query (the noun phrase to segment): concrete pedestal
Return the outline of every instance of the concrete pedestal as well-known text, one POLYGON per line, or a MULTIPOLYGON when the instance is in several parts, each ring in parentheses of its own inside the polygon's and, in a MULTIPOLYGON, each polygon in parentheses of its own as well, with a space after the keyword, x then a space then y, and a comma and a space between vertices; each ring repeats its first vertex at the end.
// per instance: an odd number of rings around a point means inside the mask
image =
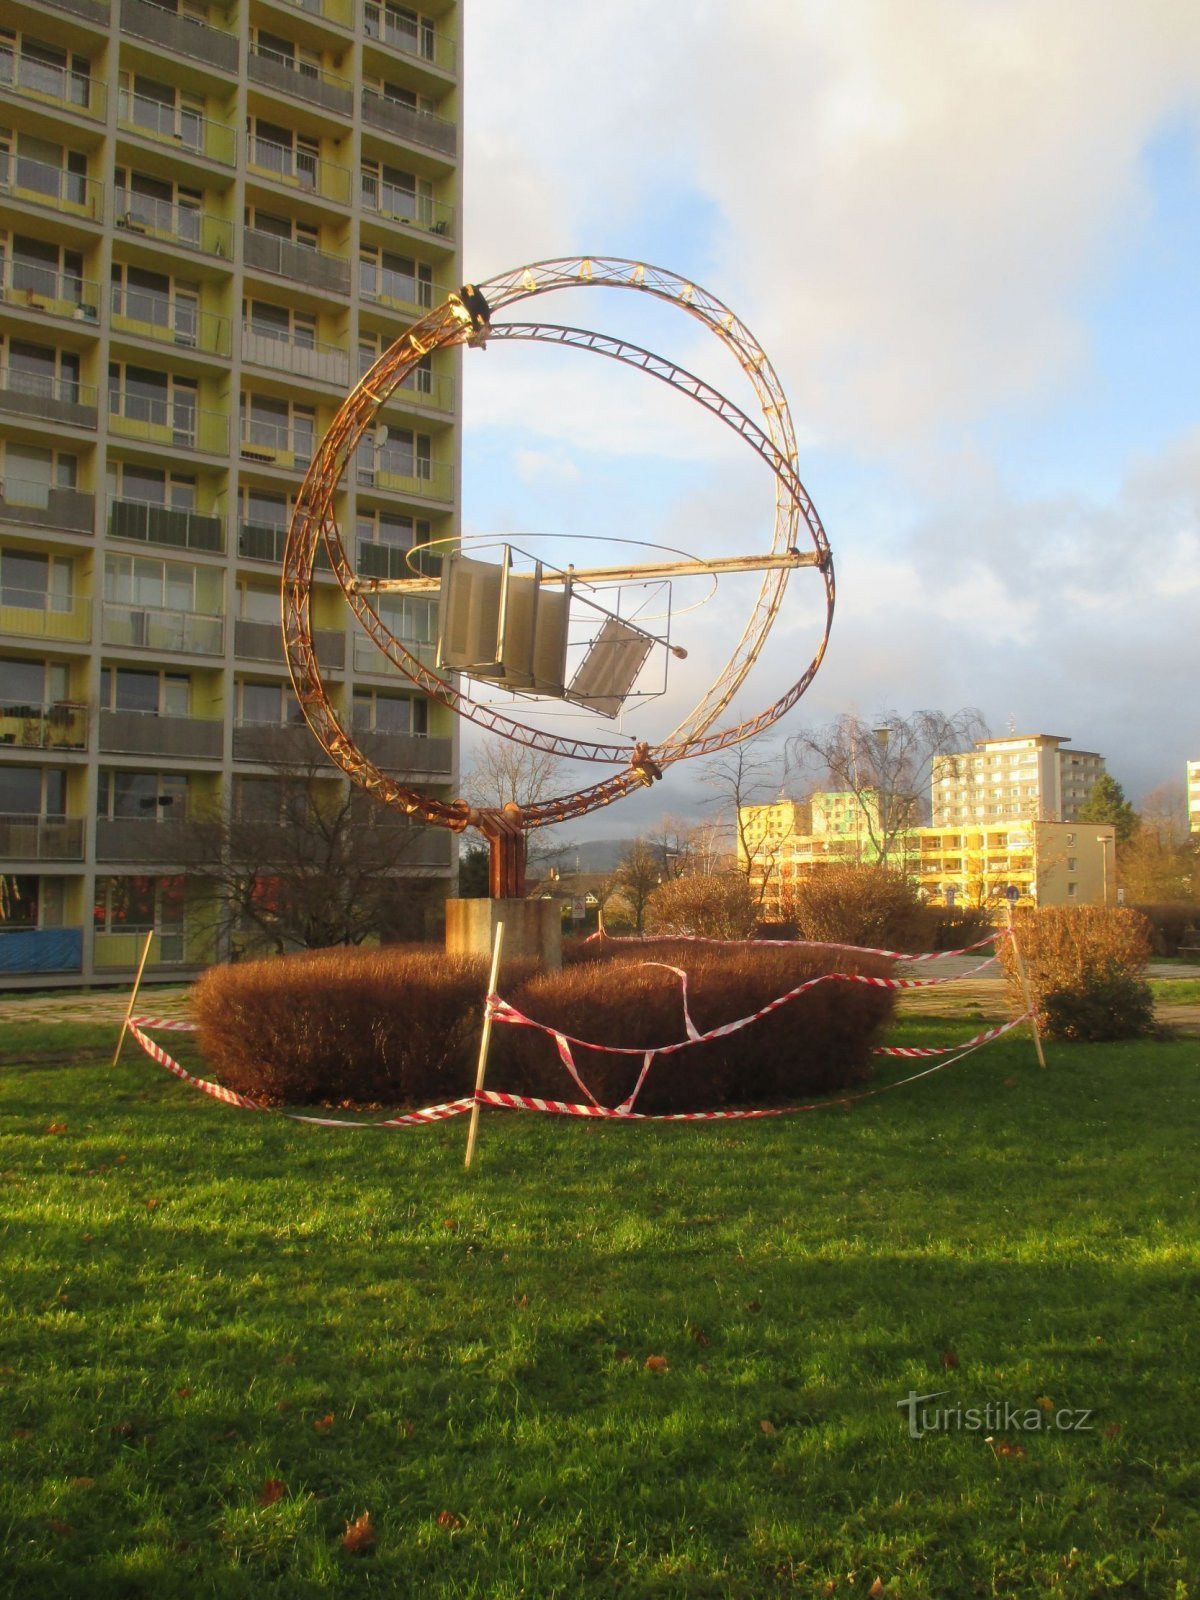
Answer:
POLYGON ((558 902, 549 900, 481 899, 450 899, 445 902, 447 954, 491 957, 496 922, 504 922, 503 960, 533 956, 547 971, 561 968, 561 916, 558 902))

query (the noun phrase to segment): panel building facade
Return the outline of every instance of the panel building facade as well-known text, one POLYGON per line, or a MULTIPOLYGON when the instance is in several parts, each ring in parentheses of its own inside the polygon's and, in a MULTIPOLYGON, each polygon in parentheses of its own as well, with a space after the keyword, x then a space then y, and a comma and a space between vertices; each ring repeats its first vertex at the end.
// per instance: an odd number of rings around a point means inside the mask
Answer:
MULTIPOLYGON (((374 0, 9 0, 0 32, 0 981, 10 984, 80 983, 125 973, 153 928, 152 969, 187 972, 206 960, 188 867, 203 814, 263 815, 283 750, 318 752, 292 698, 280 640, 280 559, 292 507, 313 450, 347 390, 404 328, 460 282, 461 47, 457 4, 435 0, 419 11, 374 0)), ((460 473, 458 352, 440 352, 409 377, 341 484, 335 511, 359 576, 402 576, 412 547, 455 538, 460 473)), ((337 707, 383 767, 448 796, 456 785, 457 745, 450 714, 417 695, 358 630, 330 573, 319 571, 313 608, 319 659, 337 707)), ((449 834, 417 830, 404 872, 444 896, 453 866, 449 834)), ((410 648, 431 647, 436 624, 429 601, 383 599, 379 611, 410 648)))

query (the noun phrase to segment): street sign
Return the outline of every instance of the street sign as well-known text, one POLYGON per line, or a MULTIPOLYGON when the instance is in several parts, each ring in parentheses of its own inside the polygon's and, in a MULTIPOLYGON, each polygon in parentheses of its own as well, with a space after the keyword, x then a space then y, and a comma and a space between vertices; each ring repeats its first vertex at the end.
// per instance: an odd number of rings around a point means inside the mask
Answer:
POLYGON ((1019 888, 1015 885, 1009 885, 1005 892, 1009 902, 1015 904, 1019 898, 1020 894, 1019 888))

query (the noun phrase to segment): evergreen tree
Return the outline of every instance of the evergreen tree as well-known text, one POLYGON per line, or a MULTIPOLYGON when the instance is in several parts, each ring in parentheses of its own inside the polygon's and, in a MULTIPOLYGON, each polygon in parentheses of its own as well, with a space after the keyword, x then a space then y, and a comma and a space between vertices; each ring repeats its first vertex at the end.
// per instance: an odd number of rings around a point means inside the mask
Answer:
POLYGON ((1139 826, 1139 819, 1131 804, 1126 800, 1121 785, 1107 773, 1097 780, 1077 814, 1077 820, 1092 823, 1110 824, 1114 826, 1117 844, 1127 844, 1139 826))

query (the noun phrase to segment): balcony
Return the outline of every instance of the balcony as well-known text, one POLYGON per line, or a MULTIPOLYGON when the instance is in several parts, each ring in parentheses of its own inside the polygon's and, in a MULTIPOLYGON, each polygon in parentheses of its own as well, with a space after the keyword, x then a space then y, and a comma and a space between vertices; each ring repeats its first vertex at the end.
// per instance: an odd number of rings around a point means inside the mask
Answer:
POLYGON ((218 516, 129 499, 112 498, 109 502, 108 534, 112 537, 126 539, 167 547, 221 553, 225 549, 224 520, 218 516))
POLYGON ((31 262, 8 259, 0 262, 0 301, 10 306, 56 317, 95 324, 98 320, 100 297, 99 285, 92 281, 31 262))
POLYGON ((420 281, 400 273, 380 268, 370 261, 360 261, 360 292, 363 299, 399 312, 408 317, 420 317, 445 299, 449 290, 442 286, 420 281))
POLYGON ((158 608, 136 607, 114 602, 104 602, 102 608, 102 642, 108 646, 151 650, 163 654, 200 655, 220 656, 224 648, 224 623, 222 617, 158 608))
POLYGON ((168 447, 224 455, 228 452, 229 420, 226 414, 195 409, 181 400, 170 401, 109 391, 109 428, 113 433, 168 447))
POLYGON ((307 723, 285 725, 239 722, 235 725, 233 737, 233 753, 235 760, 253 761, 274 766, 301 765, 325 758, 307 723))
MULTIPOLYGON (((406 675, 375 644, 371 638, 357 631, 354 638, 353 665, 355 674, 366 674, 408 679, 406 675)), ((418 659, 421 665, 436 671, 436 643, 402 638, 398 641, 418 659)))
POLYGON ((98 420, 96 387, 73 378, 10 367, 0 367, 0 410, 48 422, 56 422, 76 427, 94 429, 98 420))
POLYGON ((244 265, 248 269, 261 271, 287 280, 292 283, 325 290, 345 295, 350 289, 350 264, 343 258, 253 229, 247 229, 244 234, 244 265))
POLYGON ((65 214, 99 222, 103 214, 104 188, 101 182, 63 168, 23 156, 0 153, 0 190, 5 190, 13 199, 48 208, 65 214))
POLYGON ((166 864, 185 864, 212 857, 218 847, 220 826, 176 819, 135 818, 99 818, 96 823, 96 861, 166 864))
MULTIPOLYGON (((238 532, 238 554, 241 559, 281 563, 288 532, 286 525, 240 522, 238 532)), ((317 571, 333 571, 323 541, 318 544, 314 565, 317 571)))
POLYGON ((415 229, 451 240, 454 233, 454 207, 447 203, 385 183, 373 173, 360 171, 360 184, 363 209, 415 229))
POLYGON ((233 226, 225 219, 191 206, 178 205, 130 190, 117 189, 114 194, 115 226, 128 232, 227 260, 233 256, 233 226))
POLYGON ((431 372, 419 367, 411 371, 404 380, 391 391, 386 404, 407 409, 433 410, 447 413, 452 412, 454 403, 454 383, 450 376, 431 372))
POLYGON ((406 142, 454 159, 457 152, 457 130, 455 124, 432 113, 405 105, 389 98, 372 89, 364 88, 362 92, 362 117, 365 125, 406 142))
POLYGON ((59 972, 80 972, 82 968, 82 928, 17 929, 0 927, 0 974, 29 974, 59 972))
POLYGON ((383 771, 394 774, 418 774, 447 779, 451 776, 453 764, 453 748, 451 739, 406 734, 362 731, 355 733, 355 740, 360 750, 383 771))
MULTIPOLYGON (((235 623, 235 654, 239 659, 260 661, 282 666, 284 660, 282 618, 279 623, 239 619, 235 623)), ((313 644, 319 662, 323 668, 342 671, 345 660, 345 635, 339 631, 315 629, 313 633, 313 644)))
POLYGON ((255 135, 251 138, 247 165, 249 169, 286 186, 345 205, 349 202, 351 189, 350 169, 341 164, 321 159, 304 148, 278 144, 255 135))
POLYGON ((347 353, 335 346, 320 342, 304 345, 292 340, 283 340, 255 329, 251 323, 243 322, 241 339, 242 362, 335 385, 344 390, 349 381, 349 361, 347 353))
POLYGON ((235 35, 219 30, 188 14, 179 14, 146 0, 121 0, 120 21, 121 31, 160 46, 176 54, 200 61, 228 74, 236 74, 238 67, 238 39, 235 35))
POLYGON ((40 481, 7 478, 0 481, 0 523, 7 523, 29 528, 46 528, 90 535, 94 532, 95 495, 71 489, 54 488, 40 481))
POLYGON ((396 493, 411 498, 450 501, 453 496, 452 469, 447 463, 417 461, 413 472, 401 472, 382 465, 361 465, 356 468, 356 479, 359 487, 396 493))
POLYGON ((282 2, 308 15, 318 17, 344 28, 353 27, 353 7, 352 0, 282 0, 282 2))
MULTIPOLYGON (((94 967, 99 970, 132 970, 138 968, 149 928, 125 931, 97 931, 94 936, 94 967)), ((169 927, 155 931, 147 965, 148 970, 187 964, 189 940, 187 932, 183 927, 169 927)))
POLYGON ((0 815, 0 858, 17 862, 34 861, 81 861, 84 855, 83 818, 0 815))
POLYGON ((15 746, 23 749, 84 750, 88 744, 89 709, 86 704, 71 702, 56 702, 43 705, 0 703, 0 746, 15 746))
POLYGON ((101 710, 99 716, 99 748, 102 753, 210 759, 220 759, 222 752, 223 726, 222 720, 175 716, 161 716, 142 712, 101 710))
POLYGON ((248 76, 250 81, 328 111, 348 121, 353 109, 353 90, 349 81, 326 71, 295 60, 252 43, 248 59, 248 76))
POLYGON ((102 121, 106 110, 106 85, 88 74, 30 58, 7 46, 0 49, 0 82, 7 91, 43 104, 48 102, 102 121))
POLYGON ((0 634, 48 640, 52 639, 83 643, 91 639, 91 600, 80 597, 52 595, 45 592, 0 587, 0 634))
POLYGON ((113 285, 111 292, 111 326, 114 332, 127 334, 190 350, 198 350, 227 357, 231 354, 230 318, 198 309, 192 300, 176 299, 113 285))
POLYGON ((402 18, 370 0, 364 6, 363 27, 364 38, 384 44, 412 60, 448 73, 454 73, 456 62, 455 40, 449 36, 436 30, 423 20, 402 18))
POLYGON ((161 102, 121 86, 118 93, 118 122, 123 131, 141 134, 184 154, 203 157, 224 166, 233 167, 236 163, 237 138, 235 130, 227 124, 217 122, 187 107, 161 102))
POLYGON ((243 460, 295 471, 305 470, 310 463, 315 446, 315 437, 311 427, 292 427, 282 423, 275 423, 251 416, 243 418, 240 454, 243 460))

